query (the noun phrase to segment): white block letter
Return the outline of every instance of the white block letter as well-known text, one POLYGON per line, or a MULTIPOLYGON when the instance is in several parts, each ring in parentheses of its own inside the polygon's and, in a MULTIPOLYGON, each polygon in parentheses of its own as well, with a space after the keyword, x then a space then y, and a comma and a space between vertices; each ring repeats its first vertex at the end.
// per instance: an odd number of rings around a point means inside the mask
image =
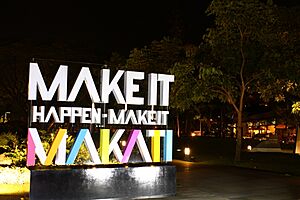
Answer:
POLYGON ((49 89, 48 91, 40 70, 38 64, 36 63, 30 63, 29 75, 28 94, 28 100, 37 100, 37 87, 39 91, 42 99, 42 100, 47 101, 51 101, 53 97, 56 90, 58 90, 58 101, 66 101, 67 95, 67 73, 68 67, 63 65, 60 66, 55 76, 49 89))
POLYGON ((126 101, 127 104, 138 105, 143 105, 144 103, 144 98, 140 97, 133 97, 133 93, 135 92, 139 92, 139 85, 135 84, 134 85, 134 80, 143 80, 144 78, 144 73, 142 72, 126 71, 124 77, 124 86, 126 101))
POLYGON ((148 75, 148 105, 157 105, 157 74, 154 74, 152 73, 148 75))
POLYGON ((76 98, 81 87, 84 81, 84 83, 85 83, 90 96, 91 100, 96 103, 100 103, 100 99, 95 85, 91 74, 89 68, 85 67, 83 67, 80 72, 74 85, 68 98, 68 101, 72 102, 75 101, 76 98))
POLYGON ((102 82, 101 88, 101 92, 102 102, 104 103, 108 103, 109 101, 109 95, 112 91, 119 105, 120 104, 125 104, 125 101, 121 91, 119 87, 118 82, 123 74, 125 72, 122 70, 118 70, 117 74, 115 76, 110 83, 110 70, 108 69, 102 69, 101 72, 101 84, 102 82))
POLYGON ((170 82, 174 82, 174 75, 158 74, 158 81, 160 81, 160 105, 163 106, 168 106, 169 104, 169 84, 170 82))

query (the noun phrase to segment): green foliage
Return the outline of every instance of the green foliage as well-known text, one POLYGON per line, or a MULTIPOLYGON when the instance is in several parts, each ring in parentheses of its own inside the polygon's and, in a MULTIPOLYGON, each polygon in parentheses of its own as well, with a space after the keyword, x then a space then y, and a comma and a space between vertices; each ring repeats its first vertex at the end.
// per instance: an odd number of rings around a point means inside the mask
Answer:
POLYGON ((215 18, 215 27, 209 28, 207 33, 204 37, 205 42, 210 45, 211 50, 210 53, 214 56, 214 60, 211 64, 212 68, 218 67, 225 76, 222 76, 229 81, 223 81, 223 85, 228 89, 233 88, 234 90, 229 92, 231 93, 237 88, 238 90, 241 85, 241 76, 242 74, 245 83, 250 82, 255 79, 262 78, 264 73, 266 73, 266 68, 270 67, 267 62, 267 56, 269 51, 269 47, 274 43, 274 37, 276 34, 273 30, 276 21, 275 8, 270 1, 266 4, 258 0, 243 0, 237 1, 225 0, 213 0, 207 11, 209 15, 213 15, 215 18), (227 87, 229 85, 236 85, 233 87, 231 86, 227 87))
POLYGON ((114 52, 113 52, 110 57, 108 61, 105 61, 105 63, 110 69, 114 69, 118 70, 120 69, 124 70, 124 68, 126 64, 126 58, 119 54, 120 53, 114 52))
POLYGON ((175 74, 176 80, 171 89, 171 94, 172 98, 170 98, 170 106, 183 111, 188 109, 193 105, 194 101, 195 93, 198 87, 197 82, 193 74, 193 66, 191 65, 187 65, 178 63, 170 70, 171 74, 175 74), (192 84, 195 87, 191 88, 192 84))
POLYGON ((292 105, 292 113, 294 114, 298 114, 299 116, 300 112, 300 101, 296 102, 292 105))
POLYGON ((126 68, 132 70, 143 71, 148 73, 149 72, 165 73, 177 62, 181 59, 183 51, 183 47, 182 46, 181 41, 175 38, 171 39, 166 37, 159 41, 154 41, 148 46, 146 46, 140 49, 134 48, 130 53, 129 58, 127 61, 126 68))
POLYGON ((14 150, 13 148, 9 153, 8 151, 5 155, 10 158, 12 159, 12 164, 16 166, 25 166, 26 162, 26 148, 27 146, 25 142, 21 143, 21 144, 16 146, 14 150))
POLYGON ((9 133, 1 133, 0 136, 0 147, 1 147, 7 150, 10 149, 11 149, 15 148, 18 144, 18 140, 17 135, 11 132, 7 132, 9 133))
MULTIPOLYGON (((5 156, 12 160, 12 164, 16 166, 25 166, 26 162, 26 153, 27 145, 26 141, 28 140, 18 138, 16 134, 9 132, 7 133, 1 133, 0 136, 0 147, 5 150, 5 156)), ((56 133, 52 132, 50 133, 44 130, 39 130, 40 137, 44 148, 47 152, 49 150, 53 142, 56 133)), ((91 160, 90 155, 85 145, 81 145, 78 155, 75 160, 74 164, 85 164, 90 162, 91 160)), ((76 138, 73 135, 69 135, 66 142, 67 142, 67 154, 69 153, 72 146, 73 145, 76 138)))
MULTIPOLYGON (((295 45, 287 41, 300 42, 294 38, 294 34, 287 34, 284 24, 290 22, 283 19, 287 16, 288 9, 280 9, 273 4, 272 1, 246 0, 235 1, 227 0, 213 0, 207 11, 208 15, 214 16, 215 25, 207 30, 207 34, 203 36, 206 45, 205 52, 210 59, 202 60, 203 64, 199 71, 199 82, 205 87, 210 88, 212 97, 217 93, 218 98, 226 101, 231 104, 236 104, 236 108, 241 107, 240 103, 255 93, 259 93, 261 98, 265 101, 269 101, 273 99, 280 101, 284 100, 284 93, 289 92, 294 92, 297 82, 295 78, 299 72, 299 54, 295 52, 295 45), (290 73, 292 71, 297 73, 290 73)), ((295 22, 297 28, 299 22, 295 22)))
MULTIPOLYGON (((248 0, 241 0, 237 1, 227 0, 213 0, 207 11, 208 15, 214 16, 214 26, 208 29, 206 34, 203 37, 204 43, 199 46, 198 53, 189 61, 181 63, 181 69, 176 66, 172 69, 176 77, 177 85, 188 91, 184 94, 188 99, 188 106, 182 103, 184 109, 190 105, 212 100, 217 98, 231 105, 236 114, 238 121, 237 125, 238 129, 237 149, 236 160, 240 159, 243 111, 247 98, 258 92, 263 96, 270 99, 275 96, 280 97, 279 95, 274 95, 268 96, 266 92, 274 90, 275 83, 274 80, 280 79, 273 73, 274 68, 279 69, 280 65, 271 65, 272 61, 276 55, 278 60, 280 57, 278 51, 282 45, 278 40, 278 21, 277 8, 273 5, 272 1, 248 0), (264 94, 261 90, 265 90, 264 94)), ((283 85, 288 85, 286 81, 283 85)), ((275 74, 280 76, 280 73, 275 74)))
POLYGON ((274 65, 279 67, 274 67, 275 72, 281 76, 285 76, 286 79, 294 81, 299 80, 300 70, 299 71, 300 61, 300 53, 299 55, 300 47, 300 42, 299 38, 300 34, 300 19, 299 15, 300 9, 300 5, 295 7, 288 7, 290 8, 282 7, 278 7, 278 20, 279 22, 277 28, 278 35, 277 38, 278 44, 274 50, 274 54, 271 60, 270 59, 270 64, 274 65))
POLYGON ((79 150, 78 154, 74 162, 74 164, 87 164, 92 162, 90 156, 89 152, 86 147, 85 145, 81 145, 80 149, 79 150))
POLYGON ((26 162, 26 141, 24 140, 20 140, 17 135, 11 132, 5 133, 4 132, 0 134, 0 147, 4 149, 5 150, 4 155, 10 159, 12 160, 12 164, 18 166, 24 166, 26 162))

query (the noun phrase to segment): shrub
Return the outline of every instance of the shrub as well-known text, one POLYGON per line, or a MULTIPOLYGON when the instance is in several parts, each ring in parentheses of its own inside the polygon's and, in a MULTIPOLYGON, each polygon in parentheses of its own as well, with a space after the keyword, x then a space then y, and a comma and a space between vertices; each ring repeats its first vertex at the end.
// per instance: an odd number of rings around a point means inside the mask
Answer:
POLYGON ((26 160, 26 140, 18 138, 18 136, 14 133, 10 132, 4 133, 4 132, 0 134, 0 147, 3 149, 4 153, 5 156, 12 160, 12 164, 16 166, 25 166, 26 160))

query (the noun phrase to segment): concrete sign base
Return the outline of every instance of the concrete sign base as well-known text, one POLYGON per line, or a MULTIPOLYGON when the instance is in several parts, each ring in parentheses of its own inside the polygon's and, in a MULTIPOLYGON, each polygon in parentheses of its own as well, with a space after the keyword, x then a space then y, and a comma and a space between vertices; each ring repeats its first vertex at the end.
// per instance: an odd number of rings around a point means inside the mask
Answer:
POLYGON ((131 199, 136 198, 140 199, 145 198, 156 198, 176 195, 176 167, 170 164, 165 164, 133 163, 125 165, 121 164, 113 165, 102 165, 66 166, 30 167, 31 172, 30 191, 30 199, 34 200, 75 199, 131 199))

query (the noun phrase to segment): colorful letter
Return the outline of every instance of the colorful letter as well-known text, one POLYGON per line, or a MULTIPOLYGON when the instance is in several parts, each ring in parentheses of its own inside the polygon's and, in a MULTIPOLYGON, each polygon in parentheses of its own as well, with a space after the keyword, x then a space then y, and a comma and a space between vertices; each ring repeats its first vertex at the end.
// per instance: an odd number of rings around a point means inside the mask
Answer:
POLYGON ((102 164, 109 164, 109 144, 110 134, 110 130, 108 129, 101 129, 100 132, 100 155, 102 162, 102 164))
POLYGON ((164 140, 164 147, 163 154, 164 152, 163 156, 164 155, 163 157, 164 161, 169 162, 173 161, 172 160, 173 146, 173 131, 171 130, 166 130, 164 140))
POLYGON ((87 148, 90 154, 91 158, 94 163, 95 164, 99 164, 101 163, 97 150, 93 141, 90 133, 88 129, 81 129, 77 136, 77 137, 74 144, 71 149, 69 156, 68 156, 66 164, 71 165, 69 164, 73 164, 78 153, 81 145, 83 141, 84 141, 87 148))
POLYGON ((118 144, 119 141, 123 134, 125 130, 126 129, 117 129, 113 136, 112 137, 109 147, 109 155, 113 152, 119 162, 121 162, 123 158, 123 155, 121 150, 118 144))
POLYGON ((66 141, 62 142, 63 139, 66 140, 66 136, 67 130, 65 129, 60 129, 54 139, 53 144, 52 144, 47 157, 41 141, 38 132, 36 128, 29 128, 28 131, 28 138, 27 159, 27 166, 31 166, 35 165, 35 154, 37 155, 40 160, 41 164, 46 165, 50 165, 56 153, 61 152, 56 155, 57 156, 56 160, 56 164, 63 164, 61 165, 65 164, 62 162, 65 156, 65 142, 66 141))
POLYGON ((127 145, 125 148, 124 154, 123 158, 121 162, 123 163, 127 163, 128 161, 134 146, 137 141, 137 143, 138 147, 144 161, 148 162, 152 162, 149 152, 147 147, 143 136, 141 132, 141 130, 132 130, 129 137, 127 144, 127 145))
POLYGON ((45 163, 45 165, 51 165, 53 159, 55 155, 58 150, 58 148, 67 131, 67 129, 59 129, 59 130, 51 146, 47 157, 45 163))
POLYGON ((154 162, 160 162, 160 131, 158 130, 154 130, 154 135, 151 139, 151 150, 153 161, 154 162))
POLYGON ((173 131, 171 130, 147 130, 146 134, 148 138, 149 137, 152 137, 151 142, 152 151, 152 155, 154 162, 160 162, 160 137, 164 137, 163 144, 163 160, 167 162, 172 161, 173 145, 173 131))

